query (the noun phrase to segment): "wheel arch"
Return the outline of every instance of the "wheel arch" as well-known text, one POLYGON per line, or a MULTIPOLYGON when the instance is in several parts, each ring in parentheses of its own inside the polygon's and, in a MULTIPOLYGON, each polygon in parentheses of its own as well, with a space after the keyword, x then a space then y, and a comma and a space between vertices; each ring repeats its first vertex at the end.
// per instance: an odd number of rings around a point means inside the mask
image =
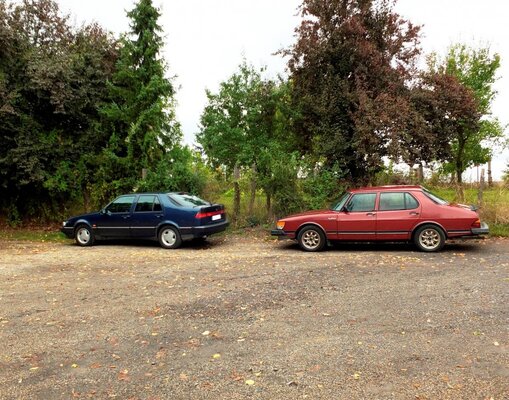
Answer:
POLYGON ((326 231, 320 224, 313 222, 306 222, 301 225, 298 228, 295 233, 295 239, 297 239, 301 231, 305 228, 310 226, 314 226, 320 229, 324 235, 326 241, 327 240, 328 240, 327 236, 326 231))
POLYGON ((78 228, 79 227, 83 225, 87 226, 92 232, 94 229, 91 223, 88 221, 84 219, 80 219, 75 222, 73 226, 73 232, 75 233, 78 228))
POLYGON ((416 232, 423 226, 427 225, 431 225, 435 226, 440 229, 443 232, 446 239, 448 238, 448 234, 446 229, 440 224, 435 221, 425 221, 421 222, 412 229, 410 240, 414 240, 416 232))
POLYGON ((158 237, 161 230, 166 227, 169 226, 170 226, 178 230, 178 232, 180 232, 180 228, 178 224, 172 221, 163 221, 157 226, 156 233, 156 237, 158 237))

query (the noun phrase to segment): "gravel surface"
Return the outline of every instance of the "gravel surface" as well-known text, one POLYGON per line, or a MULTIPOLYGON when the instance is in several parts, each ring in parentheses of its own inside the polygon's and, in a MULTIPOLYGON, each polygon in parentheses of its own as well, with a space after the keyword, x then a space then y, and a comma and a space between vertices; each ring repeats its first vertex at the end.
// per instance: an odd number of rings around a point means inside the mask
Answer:
POLYGON ((154 243, 116 242, 81 249, 70 241, 63 244, 20 241, 0 241, 0 399, 249 399, 509 399, 509 241, 504 239, 451 243, 438 254, 423 254, 404 244, 368 245, 342 244, 320 253, 302 253, 293 242, 272 240, 258 236, 224 236, 209 239, 207 243, 187 244, 179 250, 163 250, 154 243))

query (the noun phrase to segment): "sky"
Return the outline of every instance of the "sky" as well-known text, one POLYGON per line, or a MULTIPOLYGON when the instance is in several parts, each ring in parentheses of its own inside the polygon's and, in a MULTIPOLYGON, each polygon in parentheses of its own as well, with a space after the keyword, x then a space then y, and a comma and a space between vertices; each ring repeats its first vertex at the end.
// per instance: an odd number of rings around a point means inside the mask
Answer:
MULTIPOLYGON (((193 144, 195 134, 199 129, 199 119, 206 102, 205 89, 217 90, 220 82, 228 78, 237 68, 243 57, 257 67, 267 66, 267 77, 274 77, 285 72, 285 61, 280 55, 274 55, 279 49, 288 47, 295 42, 294 29, 299 23, 298 7, 301 0, 154 0, 154 4, 162 9, 160 24, 164 31, 166 45, 163 54, 178 88, 177 97, 177 117, 182 126, 185 143, 193 144)), ((496 87, 498 94, 493 104, 493 114, 504 124, 509 124, 509 47, 507 21, 509 17, 509 2, 501 0, 398 0, 395 9, 402 17, 422 26, 421 44, 425 55, 435 51, 443 55, 451 44, 461 42, 474 47, 490 45, 491 49, 501 56, 502 62, 496 87)), ((76 24, 95 21, 116 34, 128 31, 130 25, 125 11, 132 9, 134 2, 130 0, 57 0, 63 12, 69 12, 76 24)), ((502 152, 498 151, 492 164, 494 179, 500 178, 509 161, 509 150, 502 152)), ((466 172, 466 180, 472 180, 476 175, 476 170, 466 172)))

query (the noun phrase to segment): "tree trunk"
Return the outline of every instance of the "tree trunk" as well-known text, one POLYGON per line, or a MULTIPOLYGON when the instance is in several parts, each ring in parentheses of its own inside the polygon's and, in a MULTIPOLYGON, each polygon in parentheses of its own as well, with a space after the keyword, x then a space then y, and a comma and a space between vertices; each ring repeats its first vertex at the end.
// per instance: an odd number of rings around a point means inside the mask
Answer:
POLYGON ((422 162, 420 162, 418 166, 418 180, 419 184, 422 184, 424 181, 424 169, 422 162))
POLYGON ((233 210, 233 214, 232 218, 234 223, 238 221, 240 214, 240 203, 241 197, 239 181, 240 177, 240 169, 238 165, 235 165, 233 174, 234 182, 233 181, 234 187, 234 197, 233 210))
POLYGON ((254 205, 256 197, 256 193, 257 181, 256 183, 257 173, 256 165, 257 164, 253 163, 251 170, 252 173, 250 185, 250 195, 248 207, 248 216, 252 216, 253 214, 254 205))
POLYGON ((458 142, 458 152, 456 156, 455 163, 456 174, 457 188, 456 193, 457 191, 457 200, 463 202, 464 200, 463 183, 462 178, 462 174, 464 170, 463 163, 463 156, 465 144, 465 141, 460 139, 458 142))
POLYGON ((488 161, 488 169, 487 173, 488 177, 488 186, 490 187, 494 186, 493 185, 492 171, 491 158, 488 161))
POLYGON ((463 182, 462 179, 462 169, 457 167, 456 170, 456 195, 457 201, 463 202, 464 200, 463 182))
POLYGON ((86 213, 90 211, 90 194, 89 190, 85 187, 83 189, 82 187, 83 199, 83 205, 86 213))
POLYGON ((272 221, 273 218, 272 209, 271 195, 270 193, 266 193, 266 205, 267 217, 268 221, 272 221))
POLYGON ((485 176, 485 172, 484 167, 481 171, 478 193, 478 204, 479 208, 482 204, 483 200, 483 192, 485 184, 485 179, 484 174, 485 176))

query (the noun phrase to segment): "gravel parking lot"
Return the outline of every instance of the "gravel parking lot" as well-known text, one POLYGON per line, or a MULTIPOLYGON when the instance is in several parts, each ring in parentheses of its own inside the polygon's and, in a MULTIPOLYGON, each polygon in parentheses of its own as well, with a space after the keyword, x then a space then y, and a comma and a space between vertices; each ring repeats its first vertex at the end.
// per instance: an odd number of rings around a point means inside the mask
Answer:
POLYGON ((451 243, 439 254, 423 254, 404 244, 369 245, 343 244, 318 254, 301 252, 293 242, 278 242, 259 235, 212 237, 207 243, 192 243, 174 251, 161 249, 154 243, 107 243, 84 249, 71 243, 33 243, 26 241, 4 241, 0 243, 0 399, 241 399, 248 398, 271 399, 509 399, 509 241, 505 239, 451 243))

